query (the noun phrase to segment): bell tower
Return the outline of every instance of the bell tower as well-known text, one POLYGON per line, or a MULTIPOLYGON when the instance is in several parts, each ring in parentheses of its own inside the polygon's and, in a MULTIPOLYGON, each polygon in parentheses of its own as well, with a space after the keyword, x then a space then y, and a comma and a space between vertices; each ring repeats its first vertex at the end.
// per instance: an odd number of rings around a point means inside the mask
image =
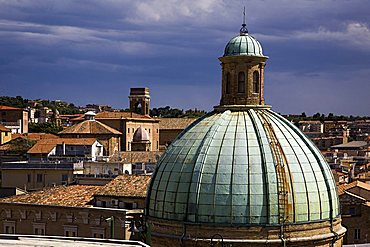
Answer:
POLYGON ((150 99, 149 88, 131 88, 129 97, 130 111, 133 112, 140 114, 149 116, 150 110, 150 99))
POLYGON ((231 106, 262 106, 265 104, 264 97, 264 74, 265 64, 268 58, 269 57, 263 55, 261 45, 254 37, 249 35, 245 22, 241 27, 239 35, 231 39, 227 45, 226 44, 224 55, 220 58, 222 69, 222 95, 220 103, 220 107, 231 106))

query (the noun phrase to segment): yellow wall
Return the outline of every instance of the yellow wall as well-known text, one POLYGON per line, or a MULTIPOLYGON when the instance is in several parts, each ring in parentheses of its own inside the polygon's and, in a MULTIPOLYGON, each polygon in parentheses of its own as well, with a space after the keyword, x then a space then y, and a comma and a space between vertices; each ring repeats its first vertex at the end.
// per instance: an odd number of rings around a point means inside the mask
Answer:
POLYGON ((0 145, 5 143, 11 140, 11 132, 0 131, 0 145))
POLYGON ((67 173, 70 182, 72 181, 73 171, 71 170, 49 170, 43 169, 35 170, 37 169, 27 170, 20 169, 18 170, 10 170, 4 169, 0 172, 2 172, 2 182, 1 187, 16 187, 28 190, 39 189, 44 187, 48 187, 53 186, 54 182, 57 185, 61 185, 63 181, 62 180, 62 175, 67 173), (43 182, 37 182, 37 174, 42 174, 43 182), (29 183, 28 179, 28 175, 30 175, 31 181, 29 183))

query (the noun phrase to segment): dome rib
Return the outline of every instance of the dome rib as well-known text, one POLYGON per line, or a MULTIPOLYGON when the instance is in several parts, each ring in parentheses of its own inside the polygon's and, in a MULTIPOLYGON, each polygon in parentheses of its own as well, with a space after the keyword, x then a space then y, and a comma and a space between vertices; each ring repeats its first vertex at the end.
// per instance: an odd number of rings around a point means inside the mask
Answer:
POLYGON ((257 40, 252 36, 248 34, 242 34, 244 35, 239 35, 234 37, 229 41, 225 47, 224 52, 224 56, 236 56, 240 55, 247 56, 257 56, 264 57, 262 50, 262 47, 258 40, 257 40))
MULTIPOLYGON (((263 146, 264 146, 261 140, 261 132, 258 125, 262 122, 259 121, 261 121, 256 114, 254 110, 251 110, 247 112, 253 124, 253 127, 256 134, 259 148, 260 148, 261 160, 262 175, 264 183, 264 198, 265 196, 264 202, 269 202, 270 202, 269 197, 270 193, 269 188, 267 185, 269 184, 269 180, 267 174, 267 165, 265 157, 265 153, 263 151, 263 146), (257 119, 259 120, 257 123, 257 119)), ((265 223, 269 222, 270 210, 270 204, 266 203, 266 221, 260 223, 265 223)))
MULTIPOLYGON (((301 165, 301 169, 303 176, 305 180, 305 185, 307 193, 308 211, 308 220, 315 220, 315 217, 312 217, 311 214, 310 209, 316 207, 310 198, 309 193, 310 193, 308 188, 307 187, 307 180, 306 176, 307 176, 303 170, 303 165, 301 165)), ((317 197, 319 198, 319 202, 321 202, 320 188, 317 182, 318 179, 316 175, 312 166, 313 165, 310 161, 308 164, 310 165, 311 171, 312 172, 308 174, 313 174, 315 183, 316 192, 317 192, 313 198, 317 197)), ((292 137, 292 138, 296 138, 299 136, 294 137, 292 133, 291 134, 291 129, 287 128, 287 126, 283 125, 284 126, 286 131, 285 133, 289 133, 292 137)), ((305 156, 307 160, 309 159, 307 155, 301 145, 298 142, 300 149, 305 156)), ((317 203, 320 209, 320 217, 322 217, 322 207, 321 203, 317 203)), ((301 159, 297 156, 299 155, 295 154, 296 156, 297 161, 301 164, 301 159)), ((273 114, 272 118, 276 118, 277 117, 273 114)), ((278 122, 281 119, 277 119, 278 122)), ((295 131, 294 134, 297 134, 295 131)))
MULTIPOLYGON (((333 200, 333 192, 335 196, 336 191, 335 187, 331 186, 330 187, 329 180, 334 181, 334 178, 331 172, 327 166, 322 165, 326 163, 325 162, 322 158, 322 156, 315 147, 313 143, 306 138, 304 138, 302 133, 294 126, 288 122, 288 121, 277 114, 269 110, 268 112, 269 112, 275 117, 279 119, 286 124, 291 127, 291 131, 292 130, 299 136, 301 140, 303 140, 306 145, 310 150, 316 160, 316 161, 318 165, 321 170, 321 174, 323 175, 326 188, 324 195, 328 195, 329 202, 328 200, 329 207, 329 213, 328 218, 333 219, 335 214, 335 216, 339 214, 339 209, 334 212, 333 207, 333 203, 336 203, 336 200, 333 200)), ((324 212, 321 208, 321 218, 327 218, 324 214, 325 210, 324 212)), ((320 193, 321 191, 321 186, 318 186, 320 193)), ((323 204, 323 201, 320 197, 320 200, 323 204)), ((338 207, 338 204, 335 206, 338 207)))

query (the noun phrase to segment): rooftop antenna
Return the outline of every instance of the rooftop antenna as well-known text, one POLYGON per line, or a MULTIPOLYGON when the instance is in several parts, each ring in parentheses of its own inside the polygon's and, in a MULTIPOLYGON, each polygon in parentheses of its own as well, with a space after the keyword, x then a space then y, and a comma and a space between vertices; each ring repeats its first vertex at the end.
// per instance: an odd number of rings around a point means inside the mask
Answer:
POLYGON ((243 21, 242 28, 240 30, 240 35, 247 35, 248 33, 248 29, 246 27, 245 14, 246 16, 245 7, 244 5, 243 12, 243 21))

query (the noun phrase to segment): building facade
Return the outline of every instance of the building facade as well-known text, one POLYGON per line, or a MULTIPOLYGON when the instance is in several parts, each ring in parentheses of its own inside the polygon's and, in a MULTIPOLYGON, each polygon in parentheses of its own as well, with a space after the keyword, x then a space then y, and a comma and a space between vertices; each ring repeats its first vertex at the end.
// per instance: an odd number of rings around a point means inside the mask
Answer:
POLYGON ((11 130, 12 133, 28 133, 28 112, 22 109, 13 107, 5 106, 0 106, 0 124, 6 127, 11 130))

